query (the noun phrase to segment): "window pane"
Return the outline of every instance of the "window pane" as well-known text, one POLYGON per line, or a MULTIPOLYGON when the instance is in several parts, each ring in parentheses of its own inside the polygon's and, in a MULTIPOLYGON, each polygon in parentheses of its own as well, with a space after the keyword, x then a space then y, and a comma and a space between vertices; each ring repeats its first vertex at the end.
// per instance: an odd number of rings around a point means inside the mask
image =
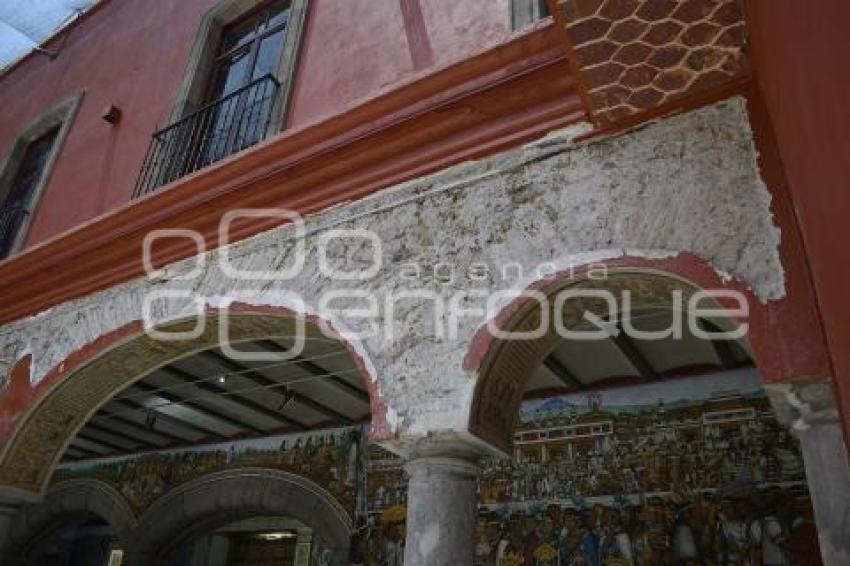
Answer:
POLYGON ((57 133, 59 128, 55 128, 46 134, 29 144, 17 172, 9 192, 5 200, 6 205, 18 202, 23 202, 27 204, 33 190, 39 181, 57 133))
POLYGON ((248 49, 243 49, 230 55, 218 62, 214 71, 212 87, 210 93, 209 100, 216 100, 225 96, 244 85, 249 61, 248 53, 248 49))
POLYGON ((284 40, 285 30, 282 29, 261 40, 259 47, 256 61, 252 75, 252 81, 268 74, 275 74, 280 62, 281 52, 284 40))
POLYGON ((227 52, 238 46, 243 45, 251 41, 255 37, 256 19, 252 19, 239 23, 225 29, 222 36, 218 53, 222 54, 227 52))
POLYGON ((276 2, 270 9, 270 14, 267 28, 270 29, 285 22, 289 16, 290 0, 283 0, 285 1, 276 2))
POLYGON ((29 144, 19 166, 0 212, 0 258, 6 257, 12 249, 24 220, 30 211, 35 190, 41 180, 59 128, 58 127, 29 144))

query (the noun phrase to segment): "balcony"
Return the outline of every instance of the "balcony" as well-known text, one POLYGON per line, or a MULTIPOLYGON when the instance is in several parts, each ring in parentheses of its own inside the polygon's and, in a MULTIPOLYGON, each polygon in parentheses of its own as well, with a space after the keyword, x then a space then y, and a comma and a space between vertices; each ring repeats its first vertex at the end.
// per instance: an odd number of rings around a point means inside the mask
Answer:
POLYGON ((132 197, 136 199, 152 192, 160 187, 256 144, 267 137, 275 110, 280 84, 272 75, 267 75, 206 106, 154 134, 132 197))

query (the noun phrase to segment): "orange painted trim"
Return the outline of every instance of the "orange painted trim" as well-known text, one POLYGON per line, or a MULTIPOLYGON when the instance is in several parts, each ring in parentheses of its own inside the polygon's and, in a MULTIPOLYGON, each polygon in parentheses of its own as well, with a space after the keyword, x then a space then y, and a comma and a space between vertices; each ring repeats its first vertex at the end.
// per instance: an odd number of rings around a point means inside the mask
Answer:
MULTIPOLYGON (((552 23, 519 35, 497 47, 424 76, 347 109, 331 118, 282 133, 251 149, 177 181, 144 198, 74 228, 0 263, 0 325, 30 315, 52 306, 144 275, 141 254, 144 235, 157 228, 186 228, 203 234, 208 250, 217 246, 219 220, 226 211, 238 208, 284 208, 308 215, 344 202, 358 199, 378 190, 465 161, 508 149, 585 118, 582 103, 565 63, 565 50, 557 28, 552 23)), ((197 254, 193 241, 172 240, 154 250, 154 264, 163 265, 197 254)), ((274 228, 281 221, 260 219, 232 226, 231 242, 274 228)))
POLYGON ((588 120, 598 126, 599 124, 595 116, 595 109, 589 94, 589 90, 585 84, 581 70, 582 66, 575 53, 574 45, 567 29, 567 23, 561 10, 558 0, 546 0, 547 6, 551 16, 554 20, 559 31, 565 46, 567 55, 567 62, 572 76, 576 78, 577 88, 583 102, 588 120))

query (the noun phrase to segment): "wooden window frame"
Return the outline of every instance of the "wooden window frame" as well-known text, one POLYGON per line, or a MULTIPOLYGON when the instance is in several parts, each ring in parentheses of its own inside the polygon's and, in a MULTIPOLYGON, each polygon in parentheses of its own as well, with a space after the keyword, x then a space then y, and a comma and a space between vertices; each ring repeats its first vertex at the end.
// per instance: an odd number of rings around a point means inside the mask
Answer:
MULTIPOLYGON (((178 89, 176 99, 169 118, 169 123, 175 123, 198 109, 206 103, 211 75, 224 29, 249 16, 270 0, 222 0, 205 14, 201 21, 192 46, 182 81, 178 89)), ((272 113, 270 134, 279 133, 284 127, 284 120, 288 109, 297 60, 309 4, 307 0, 291 0, 287 29, 278 67, 274 75, 280 84, 279 95, 272 113)))
POLYGON ((75 93, 36 117, 16 135, 0 166, 0 204, 5 201, 31 144, 55 128, 59 128, 45 163, 41 176, 30 197, 29 207, 30 212, 22 221, 8 254, 0 260, 8 259, 20 251, 33 220, 36 216, 44 190, 49 183, 57 160, 60 155, 68 134, 84 97, 84 91, 75 93))
POLYGON ((549 6, 545 0, 509 0, 509 7, 510 11, 509 22, 509 26, 512 32, 517 32, 533 24, 538 21, 550 16, 548 12, 549 6))

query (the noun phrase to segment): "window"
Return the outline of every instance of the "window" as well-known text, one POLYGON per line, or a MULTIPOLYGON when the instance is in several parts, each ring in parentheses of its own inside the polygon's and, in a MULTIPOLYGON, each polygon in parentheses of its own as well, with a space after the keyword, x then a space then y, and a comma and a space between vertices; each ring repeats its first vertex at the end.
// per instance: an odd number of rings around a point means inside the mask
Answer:
POLYGON ((137 198, 181 177, 253 145, 282 128, 284 110, 287 105, 296 54, 307 6, 306 0, 223 0, 205 16, 196 39, 172 115, 172 124, 154 135, 133 195, 137 198))
POLYGON ((281 56, 289 13, 288 1, 279 1, 255 11, 224 29, 219 45, 214 63, 207 100, 214 101, 226 96, 260 78, 275 74, 281 56))
POLYGON ((549 16, 548 3, 544 0, 510 0, 511 12, 511 27, 514 31, 522 29, 545 17, 549 16))
POLYGON ((28 146, 4 200, 0 217, 0 258, 6 257, 12 250, 18 238, 19 233, 25 219, 31 214, 35 190, 45 173, 46 165, 60 128, 56 127, 33 142, 28 146))
MULTIPOLYGON (((280 1, 260 7, 223 30, 209 79, 206 98, 208 106, 194 118, 195 123, 206 119, 206 125, 200 125, 200 139, 195 141, 195 146, 186 148, 190 153, 193 149, 199 153, 196 163, 189 161, 190 171, 178 171, 178 176, 216 161, 261 141, 266 135, 274 109, 274 99, 280 86, 274 75, 281 57, 289 13, 289 1, 280 1)), ((199 131, 198 126, 193 126, 194 131, 199 131)))
POLYGON ((52 168, 83 97, 82 93, 77 93, 37 117, 15 139, 0 170, 0 259, 6 258, 20 248, 43 190, 49 179, 52 168))

